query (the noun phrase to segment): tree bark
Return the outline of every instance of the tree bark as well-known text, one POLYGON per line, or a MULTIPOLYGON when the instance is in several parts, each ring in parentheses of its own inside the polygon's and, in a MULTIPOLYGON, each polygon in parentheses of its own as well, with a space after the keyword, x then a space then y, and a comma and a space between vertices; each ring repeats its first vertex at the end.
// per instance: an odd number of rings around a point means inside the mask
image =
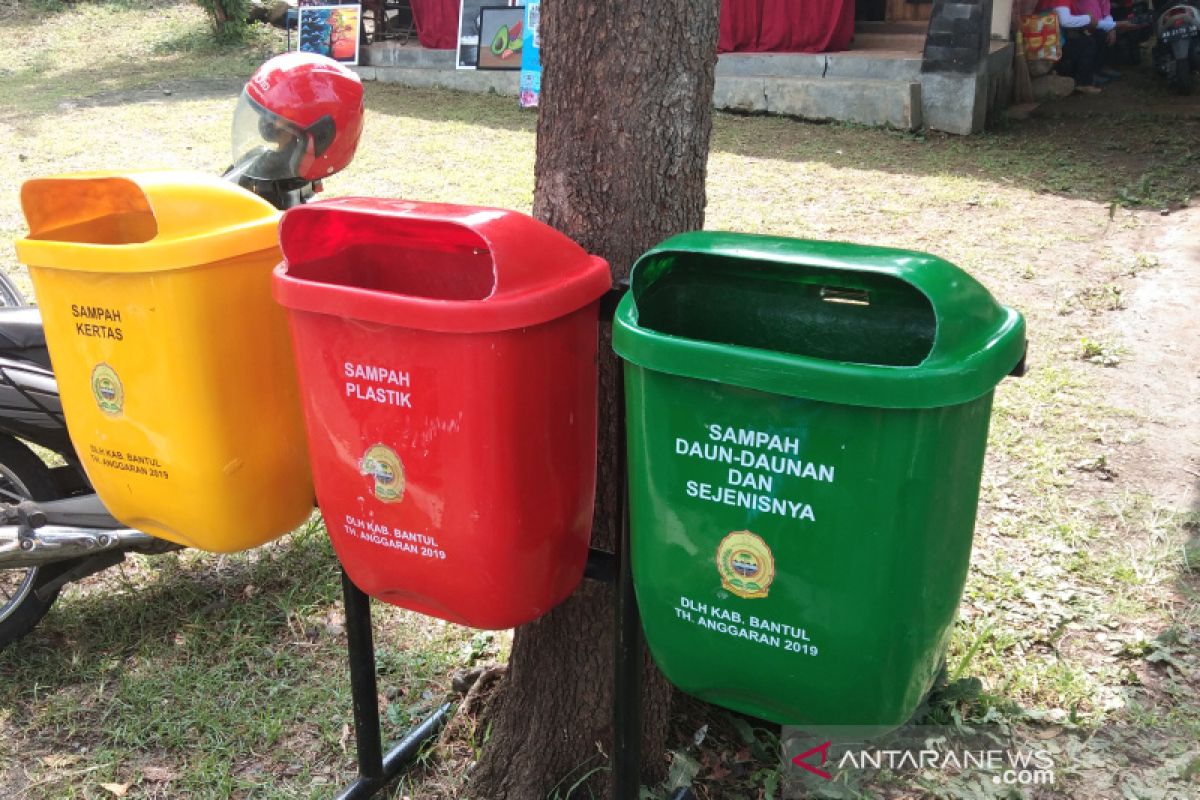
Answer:
MULTIPOLYGON (((534 215, 609 261, 615 280, 625 276, 639 254, 672 234, 703 227, 704 185, 711 127, 719 0, 618 0, 596 3, 573 0, 543 0, 542 11, 543 81, 538 129, 534 215)), ((555 795, 564 799, 581 778, 594 797, 607 797, 611 731, 613 596, 611 587, 586 581, 568 601, 538 621, 517 629, 507 674, 489 706, 490 735, 472 777, 472 797, 482 800, 537 800, 555 795)), ((617 361, 611 350, 608 325, 603 325, 600 348, 600 422, 593 546, 612 551, 618 538, 622 479, 617 466, 617 361)), ((671 689, 647 658, 643 697, 643 779, 647 784, 662 778, 671 689)))

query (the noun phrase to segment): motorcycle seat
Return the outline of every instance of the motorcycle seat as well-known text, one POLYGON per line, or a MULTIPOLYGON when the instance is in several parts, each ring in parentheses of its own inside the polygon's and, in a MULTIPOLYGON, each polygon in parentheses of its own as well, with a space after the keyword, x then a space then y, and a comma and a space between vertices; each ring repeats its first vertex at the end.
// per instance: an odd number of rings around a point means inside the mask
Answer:
POLYGON ((0 308, 0 353, 6 356, 26 359, 50 369, 50 364, 40 312, 36 307, 20 307, 18 308, 0 308))

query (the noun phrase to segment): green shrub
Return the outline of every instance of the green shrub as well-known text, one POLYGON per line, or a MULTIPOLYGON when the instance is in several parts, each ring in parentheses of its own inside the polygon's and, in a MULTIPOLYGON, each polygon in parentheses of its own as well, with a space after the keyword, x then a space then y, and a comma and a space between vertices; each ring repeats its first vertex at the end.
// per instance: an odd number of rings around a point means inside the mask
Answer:
POLYGON ((249 27, 248 18, 252 4, 251 0, 195 0, 203 8, 211 21, 216 38, 220 41, 241 41, 245 39, 249 27))

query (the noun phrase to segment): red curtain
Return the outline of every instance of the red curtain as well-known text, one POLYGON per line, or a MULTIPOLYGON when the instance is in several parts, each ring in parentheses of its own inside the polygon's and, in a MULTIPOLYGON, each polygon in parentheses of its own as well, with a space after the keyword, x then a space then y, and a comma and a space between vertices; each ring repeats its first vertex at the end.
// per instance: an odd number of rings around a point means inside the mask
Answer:
POLYGON ((447 49, 451 50, 456 49, 460 0, 410 0, 418 39, 423 47, 429 49, 447 49))
POLYGON ((722 0, 718 52, 822 52, 846 50, 853 35, 855 6, 853 0, 722 0))
MULTIPOLYGON (((827 52, 847 49, 853 34, 854 22, 854 0, 722 0, 718 52, 827 52)), ((455 49, 460 0, 411 0, 418 38, 423 47, 433 49, 455 49)))

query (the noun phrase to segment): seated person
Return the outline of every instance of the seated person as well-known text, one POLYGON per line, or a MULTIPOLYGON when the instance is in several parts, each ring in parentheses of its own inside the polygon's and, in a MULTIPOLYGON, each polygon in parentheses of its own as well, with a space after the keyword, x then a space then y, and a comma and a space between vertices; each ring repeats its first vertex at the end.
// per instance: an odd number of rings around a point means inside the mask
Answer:
POLYGON ((1109 80, 1120 77, 1120 73, 1110 67, 1114 59, 1114 48, 1117 38, 1117 24, 1112 14, 1111 0, 1098 0, 1098 10, 1100 17, 1096 25, 1097 37, 1097 55, 1094 72, 1096 77, 1096 82, 1101 85, 1109 80))
POLYGON ((1057 15, 1064 39, 1062 57, 1057 68, 1059 73, 1075 79, 1077 91, 1090 94, 1100 93, 1100 87, 1096 85, 1096 71, 1102 48, 1107 48, 1107 37, 1115 33, 1111 15, 1107 15, 1109 30, 1105 32, 1098 27, 1104 16, 1101 3, 1108 4, 1108 0, 1042 0, 1037 7, 1039 11, 1052 11, 1057 15))

